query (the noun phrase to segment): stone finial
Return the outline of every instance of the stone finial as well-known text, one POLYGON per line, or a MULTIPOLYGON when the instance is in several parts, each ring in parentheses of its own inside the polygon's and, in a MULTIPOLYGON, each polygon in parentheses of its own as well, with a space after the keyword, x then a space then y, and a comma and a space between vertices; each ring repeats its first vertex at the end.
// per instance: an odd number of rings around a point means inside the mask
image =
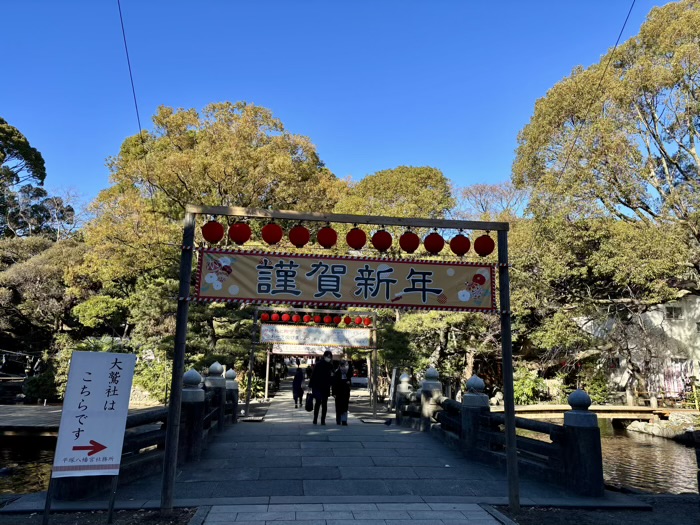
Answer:
POLYGON ((402 373, 398 380, 402 383, 406 383, 410 381, 410 377, 406 372, 402 373))
POLYGON ((439 374, 437 370, 433 367, 429 367, 425 373, 425 380, 428 381, 437 381, 439 378, 439 374))
POLYGON ((472 393, 478 393, 480 394, 484 392, 485 388, 485 382, 475 374, 466 382, 466 388, 467 392, 472 393))
POLYGON ((183 376, 183 384, 184 388, 198 388, 200 383, 202 382, 202 377, 197 371, 193 369, 189 369, 183 376))
POLYGON ((580 389, 577 389, 568 396, 568 402, 572 409, 578 411, 587 411, 591 404, 591 399, 589 395, 584 391, 580 389))
POLYGON ((232 369, 228 369, 225 374, 225 378, 228 380, 235 380, 237 376, 236 371, 232 369))
POLYGON ((209 376, 218 377, 222 376, 224 372, 224 369, 222 365, 217 361, 216 360, 209 368, 209 376))

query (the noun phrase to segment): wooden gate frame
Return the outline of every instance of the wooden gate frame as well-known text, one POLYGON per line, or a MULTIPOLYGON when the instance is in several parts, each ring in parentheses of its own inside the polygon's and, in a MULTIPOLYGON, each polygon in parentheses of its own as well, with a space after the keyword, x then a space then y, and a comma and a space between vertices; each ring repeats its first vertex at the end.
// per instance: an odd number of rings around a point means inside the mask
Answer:
POLYGON ((367 216, 341 214, 307 213, 303 212, 234 207, 189 205, 185 207, 184 225, 180 266, 179 288, 170 399, 166 435, 161 497, 161 511, 172 511, 177 461, 177 454, 181 411, 182 387, 186 342, 196 215, 213 215, 257 219, 271 219, 313 222, 373 225, 382 227, 387 226, 433 228, 467 230, 497 231, 499 286, 502 358, 507 469, 509 505, 512 510, 519 510, 519 490, 514 407, 510 289, 508 257, 508 240, 509 222, 495 222, 367 216))

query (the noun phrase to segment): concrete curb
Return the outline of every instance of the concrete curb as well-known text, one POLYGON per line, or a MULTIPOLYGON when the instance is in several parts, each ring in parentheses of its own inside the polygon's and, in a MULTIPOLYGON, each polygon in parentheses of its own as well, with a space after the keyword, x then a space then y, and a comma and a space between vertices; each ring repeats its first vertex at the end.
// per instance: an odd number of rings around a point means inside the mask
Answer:
POLYGON ((188 523, 188 525, 202 525, 207 517, 211 509, 211 506, 200 506, 195 513, 188 523))
POLYGON ((490 505, 483 504, 478 505, 496 519, 499 520, 502 525, 518 525, 518 524, 490 505))

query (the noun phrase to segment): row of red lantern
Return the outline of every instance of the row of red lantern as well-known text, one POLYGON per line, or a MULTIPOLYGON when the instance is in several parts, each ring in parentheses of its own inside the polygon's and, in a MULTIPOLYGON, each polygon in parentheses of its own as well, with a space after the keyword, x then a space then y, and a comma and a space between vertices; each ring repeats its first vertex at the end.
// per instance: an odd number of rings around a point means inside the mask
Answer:
MULTIPOLYGON (((230 226, 228 234, 230 239, 238 245, 244 245, 251 237, 252 231, 249 225, 243 222, 237 222, 230 226)), ((206 241, 214 244, 220 242, 225 234, 224 226, 219 222, 211 220, 202 227, 202 234, 206 241)), ((285 234, 282 229, 277 223, 271 222, 264 226, 261 233, 264 241, 271 246, 280 242, 285 234)), ((301 225, 296 225, 290 229, 288 237, 291 243, 298 248, 304 247, 310 240, 311 235, 308 229, 301 225)), ((423 245, 428 253, 436 255, 442 251, 445 245, 445 239, 437 232, 432 232, 423 239, 423 245)), ((403 251, 410 254, 414 253, 419 247, 421 243, 419 236, 415 233, 409 230, 400 235, 399 245, 403 251)), ((317 231, 317 243, 326 249, 331 248, 337 243, 338 233, 330 226, 326 226, 317 231)), ((379 252, 384 253, 392 247, 393 239, 388 231, 381 229, 372 236, 371 243, 379 252)), ((367 234, 359 228, 353 227, 346 236, 346 242, 353 250, 360 250, 367 244, 367 234)), ((465 255, 472 246, 468 237, 460 233, 450 240, 449 245, 452 252, 459 257, 465 255)), ((481 256, 487 256, 495 250, 495 243, 489 235, 484 234, 474 240, 474 251, 481 256)))
POLYGON ((269 313, 265 312, 260 315, 261 322, 274 322, 311 323, 333 325, 339 325, 343 323, 348 326, 353 324, 358 325, 370 326, 372 323, 372 318, 357 316, 353 318, 349 316, 344 317, 327 315, 323 316, 317 314, 313 316, 308 314, 302 316, 298 314, 281 313, 269 313))

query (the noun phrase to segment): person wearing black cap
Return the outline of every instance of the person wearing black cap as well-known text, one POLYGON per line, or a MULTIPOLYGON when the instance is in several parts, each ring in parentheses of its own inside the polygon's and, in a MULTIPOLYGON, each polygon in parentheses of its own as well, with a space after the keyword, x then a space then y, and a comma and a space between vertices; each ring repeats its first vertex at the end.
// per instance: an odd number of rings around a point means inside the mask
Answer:
POLYGON ((325 425, 325 421, 327 412, 327 402, 331 392, 331 387, 333 379, 332 354, 328 349, 323 353, 323 359, 318 362, 314 368, 313 372, 309 381, 309 386, 316 401, 314 405, 314 415, 313 424, 317 424, 319 409, 321 409, 321 425, 325 425))

